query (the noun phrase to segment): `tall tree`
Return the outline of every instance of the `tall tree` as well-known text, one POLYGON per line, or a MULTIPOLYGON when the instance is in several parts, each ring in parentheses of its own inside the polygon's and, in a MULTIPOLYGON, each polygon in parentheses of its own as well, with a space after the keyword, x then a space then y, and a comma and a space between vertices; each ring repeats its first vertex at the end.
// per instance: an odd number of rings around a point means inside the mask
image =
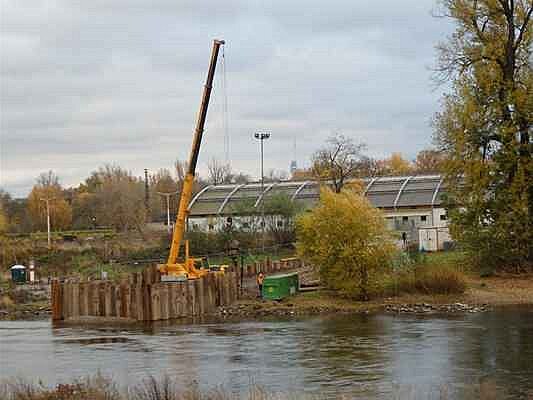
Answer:
POLYGON ((82 184, 77 189, 73 197, 72 203, 73 225, 74 229, 86 229, 95 228, 99 225, 105 225, 104 221, 98 221, 97 218, 98 211, 97 194, 88 190, 86 186, 82 184))
POLYGON ((238 184, 244 184, 250 182, 251 180, 250 176, 244 173, 240 172, 238 173, 236 173, 233 177, 233 183, 238 184))
POLYGON ((8 205, 11 200, 11 197, 8 192, 6 192, 2 189, 0 189, 0 234, 8 231, 9 226, 9 222, 8 205))
POLYGON ((233 176, 231 167, 228 163, 224 163, 220 161, 213 157, 208 164, 208 177, 207 179, 209 184, 214 185, 228 184, 232 182, 233 176))
POLYGON ((150 206, 151 216, 151 220, 166 220, 167 196, 168 198, 170 213, 173 221, 178 208, 178 187, 179 183, 174 179, 170 170, 162 168, 150 177, 150 189, 152 193, 150 197, 151 201, 150 206))
POLYGON ((96 205, 96 220, 99 225, 109 225, 122 230, 136 229, 142 234, 145 221, 145 216, 146 210, 144 204, 144 184, 142 179, 135 177, 128 171, 114 165, 105 165, 93 173, 90 179, 96 182, 95 186, 96 188, 94 200, 96 205))
POLYGON ((445 97, 443 110, 435 116, 435 137, 440 149, 446 153, 445 173, 448 180, 449 202, 452 234, 470 248, 480 264, 498 266, 514 266, 518 268, 533 264, 533 146, 532 139, 533 109, 533 78, 532 55, 533 26, 532 22, 533 2, 528 0, 441 0, 446 16, 454 20, 457 29, 448 40, 438 46, 438 80, 452 80, 453 92, 445 97))
POLYGON ((9 193, 2 189, 0 189, 0 203, 1 203, 8 222, 8 231, 15 233, 26 233, 31 231, 32 227, 31 219, 28 212, 27 203, 27 198, 21 199, 13 199, 9 193))
POLYGON ((301 203, 292 201, 290 196, 281 193, 268 196, 266 196, 264 205, 265 221, 267 231, 268 231, 275 243, 282 244, 286 244, 294 241, 295 237, 295 217, 303 211, 303 207, 301 203))
POLYGON ((391 154, 390 158, 385 160, 386 167, 388 174, 398 176, 411 174, 413 171, 412 167, 409 161, 403 158, 401 153, 396 152, 391 154))
POLYGON ((360 165, 359 163, 362 156, 362 151, 367 147, 363 144, 356 144, 353 139, 341 134, 334 134, 328 138, 324 147, 315 152, 312 158, 312 172, 316 179, 325 180, 331 180, 335 193, 340 193, 347 179, 356 176, 360 165))
POLYGON ((9 224, 7 214, 4 210, 3 204, 1 202, 0 205, 0 235, 6 232, 7 232, 9 224))
POLYGON ((376 177, 377 176, 384 175, 383 165, 380 161, 370 157, 364 156, 359 162, 359 177, 364 178, 376 177))
POLYGON ((179 159, 176 159, 174 163, 174 167, 177 179, 177 180, 178 181, 180 188, 185 178, 187 172, 188 166, 186 162, 179 159))
POLYGON ((64 198, 64 192, 59 182, 58 177, 52 170, 42 174, 37 178, 37 182, 32 189, 28 197, 28 201, 27 205, 29 214, 32 222, 32 228, 42 230, 46 229, 47 225, 47 202, 49 207, 51 226, 53 230, 62 229, 67 229, 71 227, 72 219, 72 209, 70 205, 64 198))
POLYGON ((443 168, 444 160, 443 153, 437 150, 431 149, 427 149, 425 150, 421 150, 417 155, 414 164, 414 172, 418 174, 438 174, 442 172, 443 168))

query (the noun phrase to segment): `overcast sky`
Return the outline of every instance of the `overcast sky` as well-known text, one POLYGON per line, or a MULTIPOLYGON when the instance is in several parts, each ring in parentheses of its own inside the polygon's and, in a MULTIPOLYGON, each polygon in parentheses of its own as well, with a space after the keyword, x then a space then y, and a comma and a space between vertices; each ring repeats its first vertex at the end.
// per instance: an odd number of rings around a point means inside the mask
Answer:
POLYGON ((1 0, 1 165, 0 186, 15 196, 27 195, 39 173, 53 169, 66 187, 77 184, 104 163, 116 163, 140 176, 145 167, 152 171, 171 166, 175 158, 187 159, 213 37, 226 39, 226 91, 222 91, 222 68, 218 68, 199 164, 202 173, 211 157, 224 159, 224 92, 227 96, 231 166, 255 177, 259 176, 258 145, 251 137, 256 130, 267 130, 272 136, 265 145, 265 169, 287 169, 294 155, 293 144, 296 137, 296 160, 301 167, 332 132, 340 132, 368 145, 369 156, 384 157, 397 150, 412 159, 420 149, 431 146, 430 119, 438 107, 443 88, 434 90, 430 69, 435 59, 434 46, 451 32, 450 21, 432 17, 436 0, 319 1, 311 0, 268 1, 240 0, 210 1, 186 0, 84 0, 74 1, 1 0))

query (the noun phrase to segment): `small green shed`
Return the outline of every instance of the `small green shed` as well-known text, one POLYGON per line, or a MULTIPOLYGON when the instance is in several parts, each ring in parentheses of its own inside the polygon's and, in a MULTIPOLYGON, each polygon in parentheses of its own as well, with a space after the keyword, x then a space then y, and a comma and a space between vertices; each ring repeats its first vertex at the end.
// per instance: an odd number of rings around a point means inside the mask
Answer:
POLYGON ((297 293, 299 289, 299 277, 297 272, 292 273, 268 276, 264 280, 262 290, 262 298, 270 300, 279 300, 297 293))
POLYGON ((15 265, 10 268, 12 280, 15 283, 24 283, 27 281, 26 272, 26 267, 22 265, 15 265))

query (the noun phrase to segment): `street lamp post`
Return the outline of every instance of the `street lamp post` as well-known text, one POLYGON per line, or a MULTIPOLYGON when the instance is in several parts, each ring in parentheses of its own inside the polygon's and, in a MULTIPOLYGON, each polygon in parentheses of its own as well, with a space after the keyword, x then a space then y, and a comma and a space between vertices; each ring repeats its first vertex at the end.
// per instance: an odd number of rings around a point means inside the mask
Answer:
POLYGON ((41 198, 40 200, 44 202, 45 202, 46 206, 47 218, 47 241, 48 247, 50 250, 51 246, 51 229, 50 210, 50 201, 55 199, 53 198, 41 198))
POLYGON ((263 197, 264 193, 264 150, 263 152, 264 147, 263 143, 266 139, 270 138, 270 133, 263 133, 259 132, 254 134, 254 137, 260 141, 260 146, 261 168, 261 216, 262 238, 262 248, 264 254, 265 246, 265 231, 264 210, 264 201, 263 197))
POLYGON ((170 201, 170 196, 174 195, 178 193, 178 191, 174 191, 176 192, 168 192, 170 193, 162 192, 156 192, 160 195, 166 197, 166 201, 167 219, 167 229, 169 234, 171 233, 170 218, 170 207, 169 209, 170 201))
POLYGON ((148 222, 149 218, 149 190, 148 173, 148 169, 146 168, 144 168, 144 172, 145 182, 144 181, 145 187, 145 201, 146 219, 148 222))

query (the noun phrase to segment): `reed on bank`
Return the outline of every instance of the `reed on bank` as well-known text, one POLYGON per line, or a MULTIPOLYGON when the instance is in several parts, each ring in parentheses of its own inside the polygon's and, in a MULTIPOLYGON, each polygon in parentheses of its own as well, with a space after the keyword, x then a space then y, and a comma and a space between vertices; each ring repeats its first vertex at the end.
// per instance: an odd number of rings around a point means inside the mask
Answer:
MULTIPOLYGON (((348 388, 343 388, 343 392, 336 394, 316 392, 312 394, 305 394, 293 391, 279 392, 270 391, 254 383, 252 379, 247 387, 239 393, 220 387, 209 389, 201 389, 197 383, 190 383, 184 387, 168 376, 160 378, 150 377, 145 378, 141 383, 122 390, 114 381, 99 375, 83 379, 75 380, 67 384, 61 384, 53 388, 48 388, 40 384, 34 384, 22 379, 0 382, 0 399, 5 400, 288 400, 311 399, 315 400, 328 399, 379 399, 402 400, 431 399, 446 400, 456 398, 467 400, 481 399, 486 400, 491 400, 512 398, 505 390, 490 381, 457 386, 450 384, 443 384, 430 386, 424 385, 419 386, 408 384, 390 384, 385 393, 367 387, 368 391, 360 390, 366 385, 354 385, 354 393, 347 392, 348 388)), ((533 392, 520 392, 524 395, 518 398, 533 398, 533 392)))

